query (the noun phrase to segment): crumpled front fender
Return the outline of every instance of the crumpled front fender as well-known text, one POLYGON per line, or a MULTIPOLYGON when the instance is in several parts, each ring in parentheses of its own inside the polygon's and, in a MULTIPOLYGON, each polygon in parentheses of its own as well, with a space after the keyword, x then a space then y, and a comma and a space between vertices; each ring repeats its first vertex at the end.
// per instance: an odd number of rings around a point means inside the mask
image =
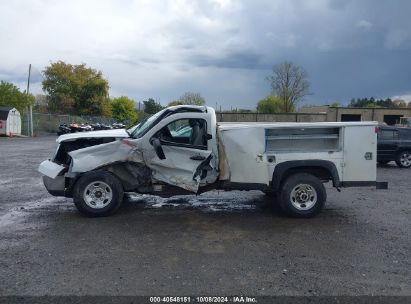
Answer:
POLYGON ((122 161, 126 161, 131 159, 135 162, 143 162, 140 151, 137 150, 137 146, 127 139, 124 139, 105 144, 98 145, 77 150, 69 153, 72 159, 72 165, 70 171, 74 173, 78 173, 87 172, 112 163, 122 161))

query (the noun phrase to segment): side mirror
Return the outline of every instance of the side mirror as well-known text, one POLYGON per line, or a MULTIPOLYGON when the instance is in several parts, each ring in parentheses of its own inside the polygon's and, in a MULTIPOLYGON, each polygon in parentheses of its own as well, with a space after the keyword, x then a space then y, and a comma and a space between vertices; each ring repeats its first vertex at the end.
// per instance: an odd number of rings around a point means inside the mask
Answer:
POLYGON ((153 146, 156 153, 159 158, 159 159, 163 160, 166 159, 164 152, 162 148, 160 140, 157 138, 153 138, 151 141, 151 143, 153 146))
POLYGON ((211 134, 206 134, 205 138, 206 136, 206 140, 211 140, 213 138, 211 134))

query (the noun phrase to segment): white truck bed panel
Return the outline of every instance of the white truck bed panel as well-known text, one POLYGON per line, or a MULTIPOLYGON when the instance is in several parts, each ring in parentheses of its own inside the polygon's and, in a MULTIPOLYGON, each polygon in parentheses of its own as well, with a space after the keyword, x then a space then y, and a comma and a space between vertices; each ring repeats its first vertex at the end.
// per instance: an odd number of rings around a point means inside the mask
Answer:
POLYGON ((219 122, 218 126, 220 130, 236 129, 253 127, 260 128, 268 129, 275 128, 294 128, 297 126, 303 128, 332 127, 355 126, 374 126, 378 124, 378 122, 368 121, 363 122, 317 122, 313 123, 307 122, 297 122, 299 123, 291 122, 246 122, 237 122, 239 123, 231 122, 219 122))
POLYGON ((354 127, 348 126, 344 128, 344 141, 343 145, 344 153, 344 162, 342 180, 345 181, 376 181, 376 175, 377 135, 374 128, 362 127, 354 127), (372 153, 372 160, 365 160, 365 153, 372 153))
POLYGON ((338 122, 333 123, 257 123, 219 124, 218 128, 221 135, 221 141, 223 145, 230 173, 229 180, 236 183, 253 183, 268 184, 272 179, 273 172, 277 164, 287 161, 300 160, 328 160, 334 164, 339 174, 340 181, 376 181, 376 145, 375 122, 338 122), (367 152, 372 153, 373 160, 364 159, 367 152))
POLYGON ((251 183, 268 184, 269 178, 267 168, 267 162, 265 158, 265 130, 262 128, 257 128, 249 127, 249 128, 225 130, 221 132, 221 136, 222 142, 219 144, 223 144, 229 167, 230 176, 229 178, 231 182, 244 183, 251 183))

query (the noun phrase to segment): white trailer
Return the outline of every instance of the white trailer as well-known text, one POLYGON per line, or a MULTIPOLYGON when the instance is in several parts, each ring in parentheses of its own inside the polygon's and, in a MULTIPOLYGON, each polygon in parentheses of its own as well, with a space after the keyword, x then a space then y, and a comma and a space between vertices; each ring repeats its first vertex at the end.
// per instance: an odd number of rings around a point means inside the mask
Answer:
POLYGON ((217 123, 214 109, 208 107, 178 106, 164 109, 131 129, 61 135, 58 139, 59 146, 53 158, 40 164, 39 170, 43 175, 45 186, 51 194, 72 197, 79 211, 90 216, 103 216, 115 212, 121 204, 124 192, 150 193, 168 197, 179 194, 199 194, 213 189, 228 190, 261 190, 274 198, 289 215, 297 217, 310 217, 320 212, 326 200, 326 193, 323 183, 331 181, 334 187, 371 186, 385 189, 388 184, 376 182, 376 122, 296 123, 217 123))
POLYGON ((11 136, 17 135, 21 135, 21 119, 19 111, 17 109, 9 107, 0 107, 0 135, 11 136))

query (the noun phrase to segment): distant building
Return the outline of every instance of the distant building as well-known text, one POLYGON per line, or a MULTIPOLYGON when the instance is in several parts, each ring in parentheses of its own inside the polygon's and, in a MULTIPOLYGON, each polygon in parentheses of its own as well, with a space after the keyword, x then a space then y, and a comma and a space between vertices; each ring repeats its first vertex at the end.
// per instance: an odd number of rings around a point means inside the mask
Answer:
POLYGON ((308 107, 304 107, 299 110, 300 113, 327 113, 326 121, 377 121, 381 123, 385 123, 389 125, 393 125, 399 123, 401 117, 411 117, 411 108, 366 108, 344 107, 316 106, 312 106, 308 107))
POLYGON ((325 113, 328 111, 329 105, 321 105, 317 106, 313 105, 314 106, 304 106, 299 109, 298 112, 303 113, 325 113))

